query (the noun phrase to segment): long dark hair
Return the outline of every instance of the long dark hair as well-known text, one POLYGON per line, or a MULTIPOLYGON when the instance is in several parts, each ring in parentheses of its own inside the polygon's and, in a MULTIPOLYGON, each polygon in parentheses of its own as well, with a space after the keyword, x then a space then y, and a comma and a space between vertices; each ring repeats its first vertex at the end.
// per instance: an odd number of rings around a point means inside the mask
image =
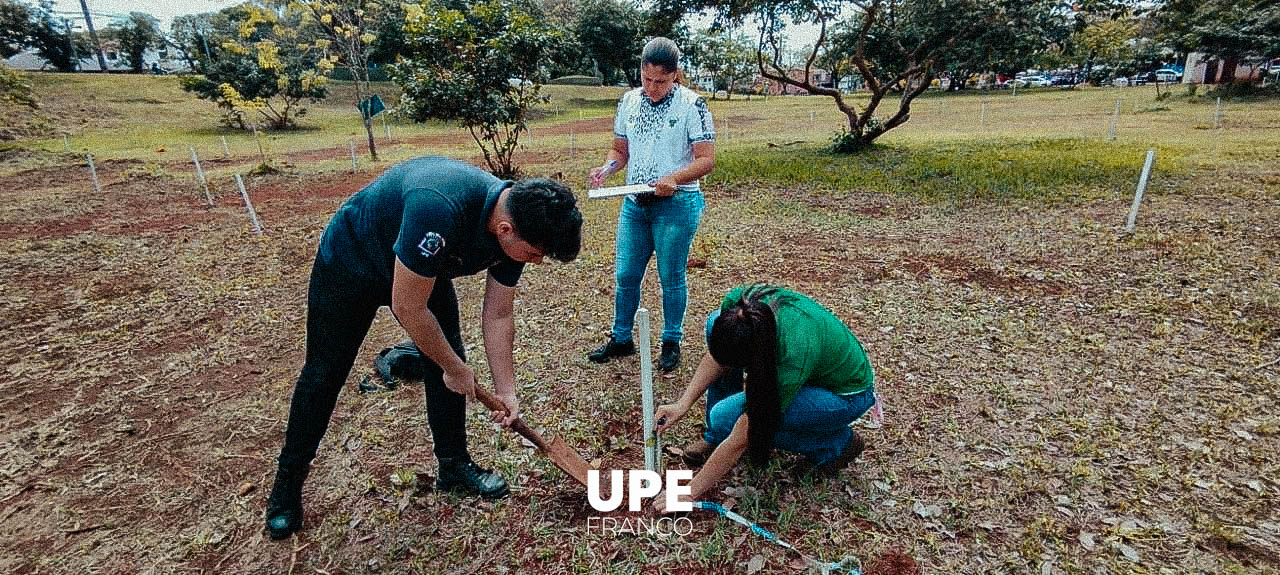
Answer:
POLYGON ((746 414, 748 418, 748 450, 751 462, 759 467, 767 464, 773 445, 773 439, 780 427, 781 414, 777 375, 778 358, 777 341, 777 326, 773 309, 763 301, 765 297, 776 292, 776 288, 764 285, 753 285, 743 290, 740 300, 723 308, 712 327, 708 346, 710 354, 717 363, 730 368, 745 369, 746 414))

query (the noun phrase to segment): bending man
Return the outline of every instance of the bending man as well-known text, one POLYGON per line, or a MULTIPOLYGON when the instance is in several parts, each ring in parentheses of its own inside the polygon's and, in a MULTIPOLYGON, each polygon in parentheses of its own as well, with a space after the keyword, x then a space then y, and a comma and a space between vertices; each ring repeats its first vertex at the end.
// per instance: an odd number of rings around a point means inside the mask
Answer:
POLYGON ((465 431, 465 397, 472 394, 476 376, 466 363, 452 278, 487 271, 482 317, 485 348, 496 394, 508 408, 494 417, 506 426, 519 415, 512 355, 514 334, 513 299, 525 263, 541 263, 544 257, 571 262, 579 252, 582 219, 570 190, 556 181, 541 179, 507 182, 469 165, 449 159, 424 157, 397 164, 344 203, 325 230, 311 274, 308 303, 306 359, 292 396, 286 435, 266 513, 266 526, 272 538, 283 539, 302 527, 301 491, 312 460, 325 433, 339 393, 379 307, 389 305, 395 317, 430 362, 425 379, 427 416, 438 461, 437 488, 499 498, 508 495, 507 484, 499 474, 479 468, 468 456, 465 431))

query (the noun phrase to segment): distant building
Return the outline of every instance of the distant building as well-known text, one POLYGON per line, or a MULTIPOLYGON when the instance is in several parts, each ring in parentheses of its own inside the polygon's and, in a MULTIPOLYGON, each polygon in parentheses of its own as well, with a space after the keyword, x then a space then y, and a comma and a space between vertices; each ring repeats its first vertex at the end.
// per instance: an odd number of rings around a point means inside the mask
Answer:
POLYGON ((1208 57, 1204 53, 1196 52, 1190 52, 1187 57, 1182 82, 1188 84, 1209 84, 1228 83, 1234 81, 1253 81, 1260 80, 1265 72, 1264 61, 1238 62, 1231 77, 1227 77, 1225 62, 1220 59, 1208 57))
MULTIPOLYGON (((149 72, 154 65, 165 73, 184 73, 190 70, 184 61, 172 57, 173 53, 168 50, 157 50, 150 48, 143 53, 144 72, 149 72)), ((26 50, 4 60, 5 65, 12 69, 27 71, 55 71, 54 67, 34 50, 26 50)), ((124 73, 130 71, 127 58, 120 50, 117 43, 113 41, 103 41, 102 46, 103 54, 107 64, 107 72, 124 73)), ((96 54, 90 53, 80 55, 77 70, 83 72, 102 72, 96 54)))
MULTIPOLYGON (((807 95, 808 91, 795 86, 765 79, 763 83, 768 95, 807 95)), ((817 87, 834 88, 831 73, 824 69, 815 67, 809 70, 809 82, 817 87)), ((805 70, 802 66, 786 70, 786 76, 791 79, 802 82, 805 78, 805 70)))

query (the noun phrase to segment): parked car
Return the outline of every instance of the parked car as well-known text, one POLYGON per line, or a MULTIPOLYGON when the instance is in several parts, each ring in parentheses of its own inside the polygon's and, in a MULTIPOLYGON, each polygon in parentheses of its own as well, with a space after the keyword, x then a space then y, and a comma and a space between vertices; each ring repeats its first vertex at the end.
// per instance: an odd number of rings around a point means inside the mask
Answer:
POLYGON ((1044 76, 1034 75, 1030 75, 1014 79, 1013 84, 1020 88, 1031 87, 1048 87, 1052 85, 1052 81, 1048 78, 1044 76))
POLYGON ((1051 86, 1071 86, 1078 83, 1077 78, 1071 74, 1061 74, 1050 77, 1051 86))
POLYGON ((1154 71, 1155 81, 1162 82, 1180 82, 1182 79, 1182 74, 1180 71, 1170 68, 1163 68, 1154 71))

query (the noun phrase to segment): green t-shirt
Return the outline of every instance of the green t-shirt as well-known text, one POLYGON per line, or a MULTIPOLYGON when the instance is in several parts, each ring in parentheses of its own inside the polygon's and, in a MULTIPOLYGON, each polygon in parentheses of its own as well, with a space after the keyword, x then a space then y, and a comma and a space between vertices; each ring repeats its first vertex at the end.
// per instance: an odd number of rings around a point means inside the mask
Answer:
MULTIPOLYGON (((837 316, 807 296, 785 288, 779 288, 763 298, 773 308, 778 334, 778 380, 781 411, 785 412, 802 386, 813 386, 825 389, 835 394, 850 394, 864 391, 872 385, 874 378, 873 370, 863 347, 850 330, 837 316)), ((721 302, 721 309, 725 309, 737 303, 748 286, 743 285, 731 289, 721 302)))

